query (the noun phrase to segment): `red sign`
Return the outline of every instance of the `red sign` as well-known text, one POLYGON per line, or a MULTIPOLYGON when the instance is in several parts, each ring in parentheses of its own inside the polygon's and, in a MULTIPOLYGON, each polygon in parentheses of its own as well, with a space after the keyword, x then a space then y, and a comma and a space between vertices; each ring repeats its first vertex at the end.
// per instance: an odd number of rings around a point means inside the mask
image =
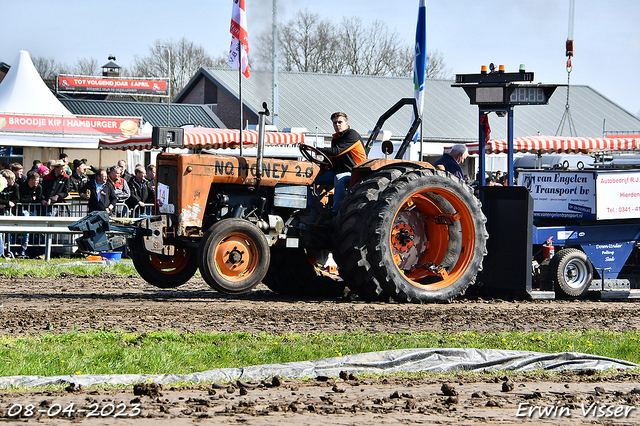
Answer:
POLYGON ((58 92, 91 93, 122 93, 138 95, 167 96, 167 90, 168 84, 167 80, 135 79, 92 77, 58 75, 57 88, 58 92))
POLYGON ((90 135, 104 135, 131 136, 138 133, 140 122, 140 118, 85 116, 52 116, 32 115, 10 114, 0 114, 0 134, 5 132, 28 133, 81 134, 90 135))

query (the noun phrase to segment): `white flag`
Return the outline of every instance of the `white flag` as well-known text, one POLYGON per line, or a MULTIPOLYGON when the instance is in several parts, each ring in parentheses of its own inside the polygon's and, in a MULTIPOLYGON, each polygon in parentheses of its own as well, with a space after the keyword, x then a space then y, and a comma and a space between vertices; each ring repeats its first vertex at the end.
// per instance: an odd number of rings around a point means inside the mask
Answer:
POLYGON ((234 4, 233 5, 230 31, 232 35, 232 39, 231 44, 228 61, 228 64, 235 69, 239 69, 240 43, 243 49, 242 56, 242 72, 247 78, 250 76, 248 60, 248 54, 249 50, 246 13, 245 8, 245 0, 233 0, 234 4))

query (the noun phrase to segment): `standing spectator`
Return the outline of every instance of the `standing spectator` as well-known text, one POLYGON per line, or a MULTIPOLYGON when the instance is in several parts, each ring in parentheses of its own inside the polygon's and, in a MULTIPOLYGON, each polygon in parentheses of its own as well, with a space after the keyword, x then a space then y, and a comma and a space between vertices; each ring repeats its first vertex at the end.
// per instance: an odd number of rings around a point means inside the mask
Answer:
MULTIPOLYGON (((39 183, 39 175, 34 171, 29 171, 26 177, 26 181, 19 188, 20 197, 19 199, 22 209, 21 214, 24 216, 36 216, 40 215, 42 196, 42 187, 39 183)), ((30 238, 30 234, 24 234, 22 239, 21 249, 16 257, 20 258, 25 258, 30 238)))
POLYGON ((130 189, 128 184, 120 175, 120 170, 118 166, 112 166, 109 170, 108 177, 111 184, 115 189, 118 204, 119 204, 116 214, 119 216, 126 216, 128 212, 128 207, 124 204, 130 196, 130 189))
POLYGON ((486 186, 502 186, 501 184, 497 182, 495 176, 492 174, 485 179, 486 186))
POLYGON ((40 166, 42 166, 42 162, 41 161, 36 159, 37 160, 33 160, 33 164, 31 170, 32 171, 37 171, 40 166))
POLYGON ((508 176, 506 173, 503 173, 497 181, 500 184, 504 186, 508 186, 509 185, 509 181, 508 176))
POLYGON ((146 168, 147 171, 146 178, 154 187, 156 183, 156 166, 152 164, 149 164, 146 168))
POLYGON ((51 159, 47 161, 46 165, 49 169, 51 172, 53 169, 53 164, 57 163, 58 161, 59 160, 51 159))
POLYGON ((133 178, 128 182, 131 190, 131 195, 127 202, 127 204, 132 210, 138 208, 138 211, 143 211, 145 204, 152 204, 156 201, 153 196, 153 189, 149 181, 145 177, 145 168, 141 165, 137 165, 135 171, 133 178))
POLYGON ((441 158, 433 163, 434 166, 442 165, 445 170, 457 176, 462 180, 464 176, 461 166, 460 166, 465 160, 468 156, 468 148, 463 144, 455 144, 451 149, 449 153, 445 153, 441 158))
POLYGON ((42 184, 44 180, 45 177, 50 174, 50 170, 47 166, 43 165, 40 165, 37 170, 39 177, 40 184, 42 184))
POLYGON ((89 180, 80 190, 80 197, 84 199, 88 200, 88 212, 99 211, 105 211, 110 214, 114 211, 117 201, 116 193, 114 188, 108 180, 107 173, 104 169, 98 169, 93 180, 89 180))
MULTIPOLYGON (((46 176, 43 181, 43 197, 42 206, 52 206, 53 204, 63 202, 69 193, 69 177, 66 173, 66 166, 64 162, 60 160, 52 165, 54 171, 46 176)), ((52 208, 49 213, 55 216, 57 213, 57 208, 52 208)))
POLYGON ((85 163, 78 159, 73 160, 74 170, 70 177, 70 181, 69 192, 78 192, 79 194, 81 188, 87 183, 89 179, 85 172, 85 163))
POLYGON ((16 213, 14 208, 19 201, 20 196, 19 193, 19 189, 18 185, 15 181, 15 176, 13 172, 7 169, 5 169, 0 172, 8 184, 5 187, 0 193, 0 214, 8 215, 12 212, 16 213))
POLYGON ((118 166, 114 166, 109 169, 108 178, 109 176, 109 181, 115 189, 116 194, 119 203, 124 203, 130 196, 130 190, 129 186, 125 180, 120 176, 120 170, 118 166))
POLYGON ((147 172, 145 177, 149 181, 151 189, 152 189, 152 193, 151 198, 154 200, 151 202, 155 203, 156 197, 156 166, 152 164, 149 164, 146 168, 147 172))
POLYGON ((24 168, 23 168, 22 164, 15 162, 10 165, 11 171, 14 173, 15 177, 15 182, 19 185, 20 185, 26 181, 26 177, 23 173, 24 168))
POLYGON ((118 161, 117 165, 120 169, 120 177, 124 179, 127 183, 128 182, 133 178, 133 176, 127 169, 127 165, 126 161, 122 159, 118 161))
POLYGON ((72 172, 70 165, 68 163, 68 155, 65 153, 61 153, 59 156, 59 160, 63 161, 65 165, 65 172, 66 172, 68 176, 70 176, 72 172))
MULTIPOLYGON (((5 215, 11 215, 15 213, 15 207, 19 200, 19 190, 18 186, 15 182, 15 175, 9 169, 3 169, 0 173, 6 181, 6 185, 0 193, 0 214, 5 215)), ((0 256, 5 254, 2 235, 0 233, 0 256)), ((11 251, 7 247, 6 255, 9 256, 11 251)))
MULTIPOLYGON (((84 158, 80 160, 85 164, 85 173, 88 175, 95 175, 99 169, 96 167, 90 164, 89 165, 88 159, 84 158), (91 173, 86 172, 88 171, 91 171, 91 173)), ((94 178, 89 178, 92 179, 94 178)))

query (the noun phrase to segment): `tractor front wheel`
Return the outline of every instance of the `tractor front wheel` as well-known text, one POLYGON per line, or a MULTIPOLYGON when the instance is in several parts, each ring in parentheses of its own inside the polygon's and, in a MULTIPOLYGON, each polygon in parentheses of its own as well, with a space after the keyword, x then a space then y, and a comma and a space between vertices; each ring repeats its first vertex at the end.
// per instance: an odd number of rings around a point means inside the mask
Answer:
POLYGON ((261 282, 267 271, 270 261, 270 253, 268 243, 264 235, 257 226, 247 220, 237 219, 225 219, 213 225, 204 235, 198 250, 199 267, 203 278, 209 286, 222 293, 229 294, 241 294, 249 291, 261 282))

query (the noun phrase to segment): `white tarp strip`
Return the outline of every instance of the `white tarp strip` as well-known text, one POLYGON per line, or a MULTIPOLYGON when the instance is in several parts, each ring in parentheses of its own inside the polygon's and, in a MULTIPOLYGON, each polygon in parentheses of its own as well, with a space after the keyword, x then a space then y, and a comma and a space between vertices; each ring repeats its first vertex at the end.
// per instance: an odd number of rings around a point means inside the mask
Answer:
POLYGON ((228 382, 238 380, 244 381, 269 379, 276 375, 286 378, 314 378, 320 376, 337 377, 342 370, 350 373, 391 374, 425 372, 439 373, 468 371, 475 372, 510 371, 518 372, 542 370, 546 371, 627 369, 636 368, 637 364, 621 360, 581 353, 567 352, 553 354, 536 352, 487 349, 459 348, 444 348, 442 349, 405 349, 366 353, 308 361, 251 366, 242 368, 225 368, 187 374, 160 374, 69 375, 48 377, 38 376, 22 376, 0 377, 0 388, 19 387, 31 387, 70 383, 85 386, 108 385, 127 385, 152 381, 156 383, 167 384, 178 382, 228 382))

